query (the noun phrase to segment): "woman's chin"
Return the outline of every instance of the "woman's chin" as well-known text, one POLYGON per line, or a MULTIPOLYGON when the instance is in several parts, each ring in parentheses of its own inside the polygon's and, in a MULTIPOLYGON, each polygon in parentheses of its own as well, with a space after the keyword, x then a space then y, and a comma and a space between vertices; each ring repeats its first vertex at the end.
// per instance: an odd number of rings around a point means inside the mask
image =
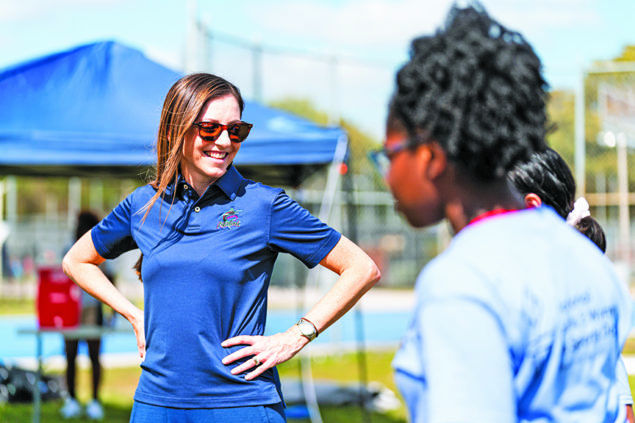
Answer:
POLYGON ((221 177, 225 174, 227 170, 227 166, 221 166, 215 167, 217 166, 213 167, 210 167, 206 169, 205 170, 205 175, 212 179, 216 180, 221 177))

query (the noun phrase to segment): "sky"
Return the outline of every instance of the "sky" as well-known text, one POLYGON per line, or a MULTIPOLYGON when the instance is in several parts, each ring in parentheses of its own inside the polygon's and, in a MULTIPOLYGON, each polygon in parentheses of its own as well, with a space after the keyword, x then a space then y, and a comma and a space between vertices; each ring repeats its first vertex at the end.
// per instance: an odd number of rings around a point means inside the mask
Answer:
MULTIPOLYGON (((218 74, 237 84, 246 98, 269 102, 286 98, 307 99, 334 118, 344 117, 378 140, 383 137, 387 104, 394 87, 394 73, 408 58, 409 43, 413 37, 434 32, 443 22, 452 0, 91 0, 0 0, 0 69, 37 57, 96 41, 115 40, 142 51, 150 58, 177 71, 205 71, 218 74), (254 46, 261 46, 261 55, 254 55, 254 46), (198 31, 192 22, 200 22, 198 31)), ((492 16, 509 28, 520 31, 534 47, 543 63, 545 76, 552 89, 576 89, 584 71, 596 60, 609 60, 620 55, 626 45, 635 44, 635 0, 482 0, 482 4, 492 16)))

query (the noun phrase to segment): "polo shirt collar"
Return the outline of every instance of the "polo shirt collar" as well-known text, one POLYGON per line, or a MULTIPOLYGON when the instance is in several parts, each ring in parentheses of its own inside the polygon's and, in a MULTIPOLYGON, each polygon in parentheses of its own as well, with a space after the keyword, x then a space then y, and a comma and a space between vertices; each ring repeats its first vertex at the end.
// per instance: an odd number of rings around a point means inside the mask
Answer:
MULTIPOLYGON (((234 200, 245 179, 240 174, 233 165, 230 165, 225 174, 218 179, 215 183, 210 186, 204 196, 206 196, 211 187, 216 186, 230 199, 234 200)), ((178 188, 177 195, 183 195, 183 188, 187 183, 181 173, 179 173, 176 184, 178 188)), ((166 188, 165 192, 168 196, 172 195, 175 184, 171 183, 166 188)))
POLYGON ((172 196, 176 187, 178 187, 176 192, 178 193, 182 191, 182 186, 184 185, 185 181, 181 175, 180 172, 177 177, 176 185, 172 180, 165 188, 164 194, 168 196, 172 196))
POLYGON ((237 194, 245 179, 240 174, 235 168, 232 163, 228 168, 225 174, 218 179, 215 183, 225 194, 229 199, 234 200, 237 194))

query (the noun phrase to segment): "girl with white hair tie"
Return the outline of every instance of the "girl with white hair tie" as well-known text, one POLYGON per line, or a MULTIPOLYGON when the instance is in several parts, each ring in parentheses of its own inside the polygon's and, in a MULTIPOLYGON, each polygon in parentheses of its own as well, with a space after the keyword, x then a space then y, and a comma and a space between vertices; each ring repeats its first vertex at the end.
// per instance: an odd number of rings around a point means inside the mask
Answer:
MULTIPOLYGON (((509 179, 523 196, 528 207, 550 206, 571 226, 577 229, 591 240, 605 253, 606 247, 606 241, 604 232, 601 226, 591 215, 589 205, 585 198, 581 197, 574 201, 576 189, 575 181, 567 163, 553 148, 533 154, 530 160, 519 165, 509 174, 509 179)), ((635 422, 632 406, 633 400, 624 363, 621 355, 616 369, 620 394, 620 403, 624 405, 626 412, 626 420, 619 420, 631 423, 635 422)))

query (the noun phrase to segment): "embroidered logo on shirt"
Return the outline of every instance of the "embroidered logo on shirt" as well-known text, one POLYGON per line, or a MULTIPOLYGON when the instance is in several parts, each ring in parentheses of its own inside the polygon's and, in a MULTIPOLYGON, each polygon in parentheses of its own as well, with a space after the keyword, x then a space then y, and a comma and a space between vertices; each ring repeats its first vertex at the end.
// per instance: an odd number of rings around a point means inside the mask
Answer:
POLYGON ((238 214, 243 210, 237 210, 232 207, 226 212, 222 214, 220 219, 217 224, 217 229, 226 229, 239 228, 241 223, 239 219, 238 214))

